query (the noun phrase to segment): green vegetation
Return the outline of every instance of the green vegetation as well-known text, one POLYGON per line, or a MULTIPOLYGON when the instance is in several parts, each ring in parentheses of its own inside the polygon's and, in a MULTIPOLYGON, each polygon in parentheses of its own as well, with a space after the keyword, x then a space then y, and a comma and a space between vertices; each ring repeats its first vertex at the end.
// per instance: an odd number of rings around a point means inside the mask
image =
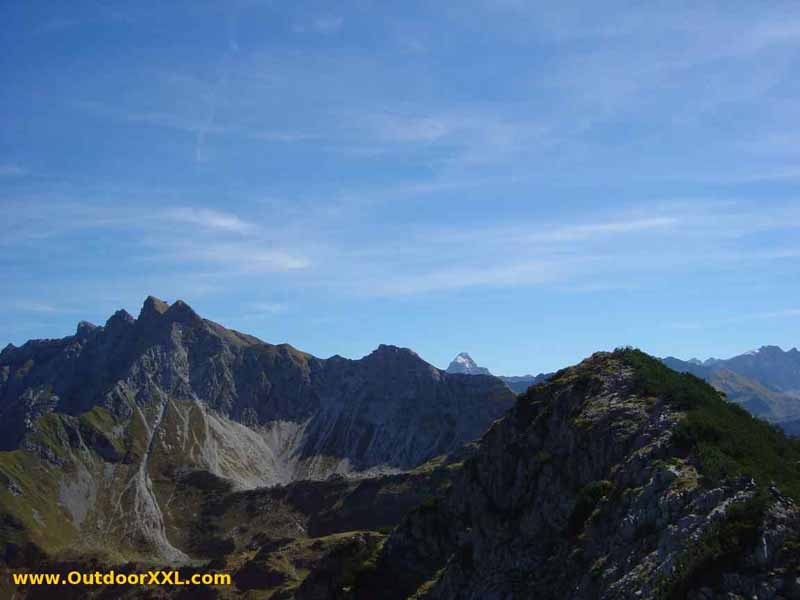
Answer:
MULTIPOLYGON (((90 410, 80 415, 78 419, 80 428, 85 442, 105 458, 109 460, 115 461, 125 454, 125 446, 119 434, 114 432, 118 426, 117 421, 110 411, 100 406, 96 406, 90 410)), ((122 427, 118 428, 122 431, 122 427)))
POLYGON ((686 418, 674 433, 679 446, 695 457, 701 475, 713 482, 736 476, 751 476, 762 488, 773 482, 787 495, 800 501, 800 441, 788 438, 777 428, 751 415, 741 407, 726 400, 722 394, 697 377, 673 371, 654 358, 636 349, 617 349, 613 355, 635 370, 637 393, 658 398, 686 412, 686 418))
POLYGON ((609 495, 614 485, 609 480, 599 480, 590 483, 579 490, 577 497, 575 506, 569 520, 568 531, 570 535, 576 535, 583 531, 586 523, 593 513, 602 499, 609 495))
POLYGON ((755 497, 744 503, 731 507, 725 519, 716 521, 709 527, 697 542, 688 547, 679 559, 672 576, 661 581, 657 591, 657 598, 664 600, 678 600, 686 597, 689 591, 710 580, 721 575, 724 569, 730 569, 739 557, 746 556, 748 552, 757 542, 759 526, 767 500, 764 492, 759 492, 755 497))
POLYGON ((354 555, 345 557, 342 563, 338 585, 343 591, 348 592, 357 589, 360 581, 365 579, 374 578, 378 568, 378 560, 386 538, 375 536, 368 537, 366 546, 360 547, 354 555))
POLYGON ((746 502, 731 507, 726 516, 710 525, 699 539, 685 550, 671 575, 664 578, 657 589, 657 597, 665 599, 683 598, 701 583, 717 577, 725 568, 729 569, 738 557, 745 556, 756 545, 760 525, 770 501, 768 486, 773 483, 786 494, 800 501, 800 441, 788 438, 777 428, 753 416, 697 377, 673 371, 657 360, 638 350, 626 348, 616 350, 613 356, 635 371, 637 393, 659 399, 685 412, 686 416, 674 432, 676 444, 697 467, 701 476, 712 483, 739 476, 751 476, 759 486, 755 496, 746 502))
POLYGON ((76 532, 57 503, 52 502, 52 498, 58 497, 58 473, 55 467, 41 463, 36 456, 26 450, 16 450, 8 452, 0 452, 0 539, 7 543, 13 543, 24 547, 30 543, 47 550, 67 548, 75 541, 76 532), (11 481, 17 492, 11 493, 11 481))
POLYGON ((105 408, 101 406, 95 406, 90 410, 80 415, 79 420, 82 425, 107 434, 113 431, 116 424, 114 416, 105 408))

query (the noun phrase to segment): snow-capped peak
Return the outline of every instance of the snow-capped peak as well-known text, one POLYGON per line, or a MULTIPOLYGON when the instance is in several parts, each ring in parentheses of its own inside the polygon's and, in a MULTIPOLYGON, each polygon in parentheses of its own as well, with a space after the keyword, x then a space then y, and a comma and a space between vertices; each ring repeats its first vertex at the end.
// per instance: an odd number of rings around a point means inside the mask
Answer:
POLYGON ((491 373, 487 369, 479 366, 477 364, 467 352, 460 352, 453 360, 447 369, 447 373, 453 373, 475 375, 487 375, 491 373))
POLYGON ((464 352, 459 354, 455 357, 454 362, 467 366, 473 367, 478 366, 468 353, 464 352))

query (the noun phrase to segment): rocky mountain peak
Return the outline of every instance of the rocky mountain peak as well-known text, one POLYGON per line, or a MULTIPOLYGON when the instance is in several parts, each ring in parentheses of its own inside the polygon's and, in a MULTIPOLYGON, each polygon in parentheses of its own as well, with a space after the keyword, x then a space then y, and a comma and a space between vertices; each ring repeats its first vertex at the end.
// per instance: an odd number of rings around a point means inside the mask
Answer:
POLYGON ((180 299, 171 304, 164 314, 171 322, 181 322, 186 323, 194 321, 202 321, 198 314, 185 302, 180 299))
POLYGON ((453 374, 486 375, 491 374, 488 369, 478 366, 477 364, 467 352, 460 352, 453 360, 448 367, 446 371, 453 374))
POLYGON ((169 330, 169 326, 175 323, 201 325, 205 322, 184 300, 177 300, 171 304, 150 295, 145 301, 136 322, 138 329, 152 333, 163 333, 169 330))
POLYGON ((381 372, 388 376, 397 378, 404 377, 403 373, 427 373, 434 379, 439 379, 439 370, 419 356, 416 352, 410 349, 393 345, 381 344, 373 351, 362 359, 365 365, 367 365, 377 373, 381 372))
POLYGON ((112 329, 122 325, 129 325, 135 323, 135 318, 124 309, 120 309, 113 314, 106 322, 104 327, 107 329, 112 329))
POLYGON ((419 362, 427 364, 416 352, 410 349, 393 345, 381 344, 365 358, 386 360, 386 358, 390 360, 400 358, 404 360, 415 362, 419 362))
POLYGON ((148 296, 145 300, 139 314, 138 320, 149 319, 163 315, 169 308, 169 304, 166 302, 153 296, 148 296))
POLYGON ((454 361, 463 364, 467 366, 477 366, 477 365, 470 355, 466 352, 461 352, 455 357, 454 361))
POLYGON ((76 332, 76 336, 83 338, 86 337, 99 328, 90 322, 82 320, 77 325, 76 332))

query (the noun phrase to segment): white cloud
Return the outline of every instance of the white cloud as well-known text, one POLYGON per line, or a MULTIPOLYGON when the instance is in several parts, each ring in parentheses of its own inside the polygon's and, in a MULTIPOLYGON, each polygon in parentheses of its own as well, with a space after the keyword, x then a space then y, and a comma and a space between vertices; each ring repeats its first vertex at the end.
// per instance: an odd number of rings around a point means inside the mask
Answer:
POLYGON ((330 34, 338 32, 342 28, 344 21, 343 17, 335 16, 316 16, 308 22, 298 23, 293 26, 293 31, 297 33, 313 32, 323 34, 330 34))
POLYGON ((47 301, 26 299, 24 298, 19 300, 12 300, 8 299, 0 303, 0 307, 6 310, 17 312, 37 314, 42 316, 47 315, 76 314, 81 312, 84 308, 78 308, 73 304, 67 304, 55 303, 47 301))
POLYGON ((254 273, 299 271, 309 269, 312 263, 307 257, 283 250, 264 248, 269 244, 251 241, 243 242, 219 242, 212 240, 200 240, 196 242, 184 242, 171 246, 162 246, 156 258, 166 258, 178 262, 215 264, 223 266, 226 270, 221 275, 250 274, 254 273))
POLYGON ((762 245, 758 251, 740 241, 779 230, 800 228, 800 213, 788 206, 781 210, 775 207, 766 216, 763 208, 753 204, 712 201, 667 203, 652 208, 649 215, 641 209, 615 214, 601 215, 597 220, 574 223, 542 223, 530 222, 507 225, 404 229, 402 237, 390 236, 349 256, 338 258, 341 276, 332 285, 341 285, 345 279, 358 294, 383 296, 416 294, 472 287, 505 287, 528 285, 573 289, 578 285, 584 293, 629 287, 634 281, 639 289, 680 272, 726 272, 743 264, 774 263, 794 257, 797 251, 779 243, 762 245))
POLYGON ((663 230, 671 228, 678 224, 679 220, 674 217, 653 217, 651 218, 636 218, 624 221, 593 223, 558 227, 548 232, 532 234, 529 239, 533 240, 573 241, 643 232, 655 230, 663 230))
POLYGON ((15 308, 19 310, 40 313, 54 314, 63 312, 63 309, 51 304, 33 301, 29 302, 20 302, 15 304, 15 308))
POLYGON ((363 291, 369 295, 384 296, 400 296, 451 290, 479 286, 488 286, 492 287, 540 284, 562 279, 565 275, 564 263, 557 264, 543 260, 511 263, 502 262, 492 265, 474 266, 446 267, 421 274, 390 277, 383 281, 369 279, 363 282, 363 291))
MULTIPOLYGON (((131 240, 132 247, 139 250, 138 254, 128 253, 129 258, 138 262, 159 262, 164 260, 189 265, 211 265, 224 269, 214 274, 215 279, 223 279, 227 276, 255 273, 301 271, 311 268, 311 261, 303 252, 295 250, 296 244, 287 242, 293 235, 290 224, 268 230, 231 213, 198 207, 182 206, 159 209, 148 209, 146 204, 129 201, 115 204, 15 203, 16 210, 4 212, 10 219, 7 228, 15 234, 2 237, 2 243, 7 246, 52 238, 96 230, 124 232, 131 240)), ((315 241, 307 240, 305 245, 312 246, 315 241)))
POLYGON ((162 214, 165 219, 170 221, 203 227, 210 230, 214 230, 244 234, 253 232, 257 229, 255 225, 245 222, 237 216, 232 214, 204 208, 179 207, 165 210, 162 214))

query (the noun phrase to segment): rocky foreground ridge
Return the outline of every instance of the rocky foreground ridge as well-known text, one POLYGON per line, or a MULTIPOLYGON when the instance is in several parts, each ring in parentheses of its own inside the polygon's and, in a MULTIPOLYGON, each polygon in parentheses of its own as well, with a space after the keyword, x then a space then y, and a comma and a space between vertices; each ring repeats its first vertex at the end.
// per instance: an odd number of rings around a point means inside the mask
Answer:
POLYGON ((800 446, 731 403, 698 378, 672 372, 657 361, 633 349, 595 355, 577 366, 557 373, 549 382, 530 389, 509 413, 485 434, 475 455, 464 462, 448 492, 413 511, 385 541, 373 571, 364 574, 357 598, 477 599, 546 598, 800 598, 800 513, 796 500, 800 494, 800 446))

